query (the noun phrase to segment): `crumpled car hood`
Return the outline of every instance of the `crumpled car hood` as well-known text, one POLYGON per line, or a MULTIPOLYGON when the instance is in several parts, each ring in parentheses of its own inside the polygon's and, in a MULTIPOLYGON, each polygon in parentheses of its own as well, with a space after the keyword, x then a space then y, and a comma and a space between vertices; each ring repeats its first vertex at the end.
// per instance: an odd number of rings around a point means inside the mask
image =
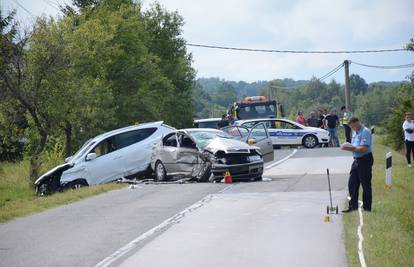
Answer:
POLYGON ((225 152, 226 153, 250 153, 250 150, 255 149, 255 150, 259 150, 259 148, 255 146, 251 146, 246 143, 243 142, 238 140, 227 138, 216 137, 206 146, 205 150, 207 150, 213 153, 214 155, 217 151, 221 150, 225 152))
POLYGON ((70 169, 68 168, 73 167, 73 163, 66 163, 59 165, 52 169, 42 175, 36 180, 34 184, 37 185, 46 177, 47 177, 53 174, 53 173, 62 169, 70 169))

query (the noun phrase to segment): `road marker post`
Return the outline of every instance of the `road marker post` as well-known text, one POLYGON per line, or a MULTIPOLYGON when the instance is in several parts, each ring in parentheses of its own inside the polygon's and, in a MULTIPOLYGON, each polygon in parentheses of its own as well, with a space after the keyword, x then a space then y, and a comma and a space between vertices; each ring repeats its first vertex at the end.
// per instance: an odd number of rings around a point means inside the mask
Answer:
POLYGON ((392 186, 392 172, 391 174, 392 166, 392 154, 393 153, 389 152, 387 153, 386 154, 386 168, 385 183, 385 187, 386 189, 390 189, 392 186))

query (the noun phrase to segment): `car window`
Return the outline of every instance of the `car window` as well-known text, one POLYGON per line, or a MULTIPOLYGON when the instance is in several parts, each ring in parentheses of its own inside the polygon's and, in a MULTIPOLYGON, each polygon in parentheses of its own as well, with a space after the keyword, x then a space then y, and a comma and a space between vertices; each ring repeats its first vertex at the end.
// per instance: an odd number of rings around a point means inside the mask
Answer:
POLYGON ((113 137, 110 137, 100 142, 94 147, 90 153, 95 153, 97 156, 98 157, 108 154, 116 150, 115 143, 114 145, 113 137))
POLYGON ((157 129, 158 128, 143 128, 145 129, 140 129, 126 132, 119 134, 115 136, 116 145, 117 149, 120 149, 142 141, 152 135, 157 129))
POLYGON ((245 122, 247 123, 243 123, 243 127, 250 128, 251 128, 258 122, 245 122))
POLYGON ((187 148, 191 148, 196 149, 196 145, 191 138, 186 135, 182 134, 181 133, 178 137, 178 139, 180 147, 187 148))
POLYGON ((228 127, 222 128, 222 132, 223 131, 234 138, 233 139, 241 140, 245 140, 249 134, 249 130, 243 127, 231 126, 228 127))
POLYGON ((163 140, 163 144, 164 146, 177 147, 177 141, 176 134, 174 133, 171 134, 166 136, 163 140))
POLYGON ((196 128, 209 128, 218 129, 218 121, 206 121, 204 122, 199 122, 196 124, 196 128))
POLYGON ((259 124, 252 128, 249 138, 252 138, 256 140, 256 141, 260 141, 267 138, 268 137, 265 125, 263 124, 259 124))
POLYGON ((275 121, 275 127, 278 129, 301 129, 301 128, 291 123, 283 121, 275 121))

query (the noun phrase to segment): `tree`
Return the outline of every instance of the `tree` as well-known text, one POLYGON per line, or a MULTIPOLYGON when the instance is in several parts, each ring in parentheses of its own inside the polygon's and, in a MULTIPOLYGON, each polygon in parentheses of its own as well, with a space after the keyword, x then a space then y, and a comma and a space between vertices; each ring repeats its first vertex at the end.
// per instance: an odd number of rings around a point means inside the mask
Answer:
POLYGON ((350 91, 356 95, 360 94, 364 94, 367 92, 368 86, 368 85, 364 79, 357 74, 351 74, 349 78, 350 80, 350 91))

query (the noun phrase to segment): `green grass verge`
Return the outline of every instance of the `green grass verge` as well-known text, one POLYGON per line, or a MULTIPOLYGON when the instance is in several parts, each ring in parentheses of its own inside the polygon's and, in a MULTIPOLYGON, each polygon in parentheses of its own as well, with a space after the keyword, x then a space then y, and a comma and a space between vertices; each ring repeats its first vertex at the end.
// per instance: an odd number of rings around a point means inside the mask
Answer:
MULTIPOLYGON (((399 153, 381 144, 377 138, 374 148, 374 162, 372 186, 373 186, 373 210, 371 213, 363 212, 364 222, 363 234, 364 238, 363 249, 367 266, 414 266, 414 168, 408 169, 405 157, 399 153), (393 165, 392 169, 393 185, 391 189, 385 189, 385 154, 390 151, 393 152, 393 165)), ((359 222, 359 214, 355 212, 344 216, 345 234, 345 242, 348 260, 350 266, 360 266, 358 257, 357 244, 358 241, 356 233, 359 222)))
POLYGON ((78 190, 68 190, 61 193, 56 193, 47 197, 37 197, 32 184, 27 177, 29 165, 27 161, 23 161, 18 163, 6 163, 2 162, 0 166, 0 224, 13 218, 31 214, 61 205, 67 204, 84 198, 100 194, 105 192, 123 187, 124 185, 114 183, 89 187, 85 187, 78 190))

